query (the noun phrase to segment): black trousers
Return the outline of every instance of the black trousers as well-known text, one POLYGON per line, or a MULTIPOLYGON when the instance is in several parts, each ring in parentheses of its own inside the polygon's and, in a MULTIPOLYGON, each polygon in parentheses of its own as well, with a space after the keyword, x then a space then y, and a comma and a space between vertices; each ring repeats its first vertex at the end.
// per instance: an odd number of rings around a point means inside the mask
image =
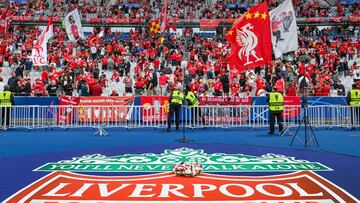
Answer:
POLYGON ((360 118, 359 120, 360 114, 360 107, 356 106, 352 106, 354 107, 351 107, 351 127, 354 127, 359 126, 360 123, 359 122, 360 118))
POLYGON ((0 115, 1 113, 1 127, 5 127, 4 126, 8 127, 10 123, 10 115, 11 107, 1 107, 0 111, 1 109, 0 115))
POLYGON ((284 128, 283 125, 283 121, 282 112, 271 112, 270 110, 270 133, 274 133, 275 127, 275 118, 276 118, 279 125, 279 130, 280 134, 282 132, 284 128))
POLYGON ((181 106, 180 104, 172 103, 171 102, 170 106, 168 118, 168 129, 172 128, 171 127, 171 123, 173 114, 175 113, 175 120, 177 130, 179 128, 180 116, 180 112, 181 106))

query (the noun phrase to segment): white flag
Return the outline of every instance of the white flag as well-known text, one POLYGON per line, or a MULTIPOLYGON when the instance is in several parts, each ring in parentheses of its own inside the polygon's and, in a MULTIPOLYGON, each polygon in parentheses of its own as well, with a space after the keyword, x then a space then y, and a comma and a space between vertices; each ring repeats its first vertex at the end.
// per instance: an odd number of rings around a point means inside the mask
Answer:
POLYGON ((67 14, 67 15, 64 20, 64 24, 66 32, 70 41, 76 41, 80 39, 85 39, 84 32, 83 34, 83 29, 81 23, 79 13, 77 9, 76 9, 67 14))
POLYGON ((53 26, 52 17, 50 17, 48 24, 48 25, 44 31, 39 35, 38 39, 34 42, 34 46, 32 50, 32 54, 31 56, 33 63, 33 65, 38 66, 43 66, 48 65, 47 56, 47 43, 50 38, 53 37, 53 26))
POLYGON ((298 42, 297 27, 295 13, 293 5, 291 0, 286 0, 276 8, 270 11, 270 19, 272 36, 272 40, 273 50, 276 58, 281 57, 283 53, 286 53, 292 51, 296 51, 298 48, 298 42))

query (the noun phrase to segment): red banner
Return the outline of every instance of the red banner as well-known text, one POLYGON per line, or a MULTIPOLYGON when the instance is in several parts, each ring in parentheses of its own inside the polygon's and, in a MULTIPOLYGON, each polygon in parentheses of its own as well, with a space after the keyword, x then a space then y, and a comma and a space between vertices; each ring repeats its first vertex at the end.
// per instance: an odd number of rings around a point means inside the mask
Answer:
POLYGON ((117 21, 117 23, 127 23, 128 22, 127 19, 122 18, 118 18, 117 21))
POLYGON ((322 22, 325 20, 322 18, 306 18, 306 22, 314 23, 317 22, 322 22))
POLYGON ((31 20, 31 17, 27 16, 11 16, 11 20, 16 21, 27 21, 31 20))
POLYGON ((284 99, 284 106, 286 106, 284 113, 285 114, 285 118, 296 118, 300 116, 300 97, 298 96, 285 96, 284 99))
POLYGON ((107 121, 114 122, 114 121, 121 122, 125 122, 128 117, 129 108, 133 103, 135 97, 106 97, 98 96, 96 97, 80 97, 79 106, 84 107, 79 109, 78 115, 79 119, 79 122, 100 122, 107 121), (86 106, 97 106, 92 108, 86 108, 86 106))
POLYGON ((216 19, 214 20, 200 20, 200 28, 203 29, 216 29, 218 26, 222 21, 223 20, 216 19))
POLYGON ((329 20, 331 22, 335 22, 339 23, 343 21, 343 17, 330 17, 329 20))
POLYGON ((60 112, 59 121, 60 122, 70 123, 73 119, 75 114, 77 114, 77 119, 79 120, 73 122, 123 122, 127 120, 129 110, 129 106, 132 106, 135 97, 104 97, 100 96, 96 97, 77 97, 61 96, 60 99, 60 106, 81 106, 78 108, 60 108, 60 112))
POLYGON ((142 108, 142 121, 145 122, 152 122, 156 121, 157 122, 162 121, 166 121, 167 119, 169 103, 169 97, 165 96, 142 96, 140 97, 140 101, 142 108))
POLYGON ((61 96, 59 100, 60 108, 59 108, 57 117, 58 121, 59 124, 66 123, 71 123, 74 117, 74 108, 71 107, 73 106, 77 106, 79 103, 80 97, 70 96, 61 96), (64 107, 61 107, 62 106, 64 107))
POLYGON ((90 18, 90 23, 101 23, 102 22, 102 18, 90 18))
POLYGON ((117 23, 117 19, 115 18, 107 18, 106 21, 106 23, 110 24, 114 24, 117 23))
POLYGON ((353 14, 349 16, 348 19, 349 21, 354 23, 355 22, 360 22, 360 14, 353 14))

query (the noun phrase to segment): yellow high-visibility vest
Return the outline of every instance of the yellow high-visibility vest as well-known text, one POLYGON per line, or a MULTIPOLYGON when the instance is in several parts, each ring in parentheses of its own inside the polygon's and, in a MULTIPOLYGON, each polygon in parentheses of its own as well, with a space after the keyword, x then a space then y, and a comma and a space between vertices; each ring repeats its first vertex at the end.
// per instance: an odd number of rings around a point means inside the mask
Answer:
POLYGON ((180 105, 182 105, 184 99, 184 95, 181 91, 175 90, 174 92, 173 90, 172 96, 171 103, 176 103, 180 105))
POLYGON ((190 104, 186 104, 189 106, 193 106, 196 107, 200 105, 200 104, 197 98, 193 92, 189 91, 186 97, 186 101, 190 101, 190 104))
POLYGON ((360 90, 350 90, 350 95, 351 97, 350 102, 350 106, 360 106, 360 90))
POLYGON ((11 92, 9 91, 4 91, 0 92, 0 105, 3 106, 12 106, 11 99, 11 92))
POLYGON ((281 94, 277 92, 272 92, 274 93, 270 93, 269 104, 269 110, 272 111, 283 111, 284 107, 284 99, 282 95, 283 94, 281 94))

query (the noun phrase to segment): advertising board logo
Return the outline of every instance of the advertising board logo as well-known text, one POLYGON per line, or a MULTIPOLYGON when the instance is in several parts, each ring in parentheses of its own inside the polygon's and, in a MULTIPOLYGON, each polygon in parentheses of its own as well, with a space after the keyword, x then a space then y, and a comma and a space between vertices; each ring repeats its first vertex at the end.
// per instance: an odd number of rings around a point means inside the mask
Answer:
POLYGON ((100 202, 104 203, 117 202, 155 203, 186 202, 229 202, 233 203, 258 202, 297 202, 301 203, 310 202, 337 202, 352 203, 359 202, 355 197, 318 175, 311 171, 302 171, 279 175, 269 176, 228 176, 205 174, 192 178, 175 176, 173 173, 163 173, 151 175, 137 176, 108 176, 108 177, 77 174, 61 171, 56 171, 33 183, 4 201, 5 203, 24 202, 40 203, 49 202, 100 202))
POLYGON ((298 160, 293 157, 288 157, 281 155, 269 153, 261 156, 255 156, 240 154, 227 154, 221 153, 207 154, 201 149, 179 148, 181 149, 167 150, 160 154, 149 153, 141 154, 128 154, 116 156, 107 156, 99 154, 88 155, 80 157, 76 157, 71 160, 64 160, 53 163, 48 163, 34 170, 37 171, 62 171, 85 172, 165 172, 172 171, 174 164, 181 162, 198 162, 203 166, 204 171, 212 173, 217 172, 273 172, 309 170, 314 171, 328 171, 332 169, 318 162, 310 162, 306 160, 298 160))

